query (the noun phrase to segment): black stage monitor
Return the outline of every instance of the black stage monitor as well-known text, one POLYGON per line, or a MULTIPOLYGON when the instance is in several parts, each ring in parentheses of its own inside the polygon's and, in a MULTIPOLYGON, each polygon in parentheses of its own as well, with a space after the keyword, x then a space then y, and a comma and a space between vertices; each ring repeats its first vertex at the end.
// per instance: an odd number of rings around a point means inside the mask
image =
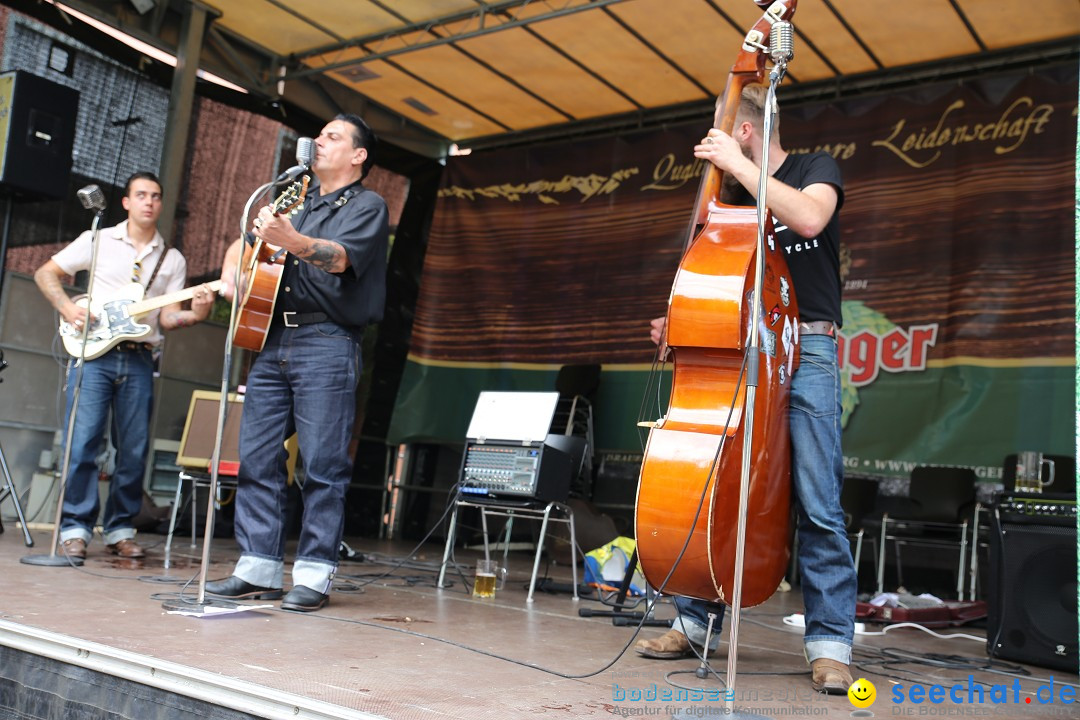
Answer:
POLYGON ((78 111, 79 92, 73 89, 23 71, 0 73, 0 189, 18 200, 61 199, 67 194, 78 111))

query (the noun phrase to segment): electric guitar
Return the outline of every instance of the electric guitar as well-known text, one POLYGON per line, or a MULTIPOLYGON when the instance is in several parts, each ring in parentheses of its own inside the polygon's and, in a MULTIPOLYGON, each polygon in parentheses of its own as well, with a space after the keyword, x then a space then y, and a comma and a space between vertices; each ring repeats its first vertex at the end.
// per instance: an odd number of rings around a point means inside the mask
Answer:
MULTIPOLYGON (((144 288, 140 283, 132 283, 115 292, 106 301, 88 306, 93 319, 88 330, 85 356, 86 360, 94 359, 104 354, 122 341, 139 341, 151 334, 153 327, 138 323, 136 319, 162 307, 192 298, 202 286, 192 287, 172 293, 143 300, 144 288)), ((82 328, 62 320, 59 327, 59 334, 67 352, 75 358, 82 356, 82 328)), ((83 309, 88 307, 87 299, 84 295, 72 300, 83 309)), ((219 280, 206 284, 212 291, 219 292, 223 284, 219 280)))
MULTIPOLYGON (((253 245, 246 246, 242 261, 243 275, 239 285, 245 288, 239 303, 233 341, 235 346, 259 352, 263 349, 272 319, 283 270, 286 252, 258 238, 253 245)), ((306 195, 310 178, 304 174, 300 179, 290 185, 270 206, 274 215, 290 215, 299 209, 306 195)))

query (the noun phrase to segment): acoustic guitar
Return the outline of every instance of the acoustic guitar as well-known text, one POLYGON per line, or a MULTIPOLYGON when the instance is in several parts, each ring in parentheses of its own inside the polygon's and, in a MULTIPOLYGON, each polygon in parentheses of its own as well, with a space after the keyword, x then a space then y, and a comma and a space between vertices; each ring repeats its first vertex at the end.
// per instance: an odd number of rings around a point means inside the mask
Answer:
MULTIPOLYGON (((93 317, 88 332, 85 355, 82 354, 82 329, 62 320, 59 327, 59 333, 66 351, 74 357, 84 357, 88 360, 96 358, 106 353, 117 344, 124 341, 139 341, 151 334, 153 327, 138 323, 136 319, 162 307, 190 299, 201 286, 187 288, 183 290, 143 300, 144 288, 140 283, 132 283, 114 292, 105 302, 89 304, 90 313, 93 317)), ((82 308, 88 308, 87 297, 83 295, 72 300, 82 308)), ((206 285, 216 293, 221 290, 222 282, 218 280, 206 285)))
MULTIPOLYGON (((263 349, 272 319, 282 275, 286 253, 282 249, 257 238, 254 244, 246 247, 241 266, 243 270, 241 285, 244 289, 238 308, 237 322, 233 335, 233 345, 258 352, 263 349)), ((310 181, 308 175, 304 175, 290 186, 270 205, 275 216, 290 215, 299 210, 304 200, 310 181)))

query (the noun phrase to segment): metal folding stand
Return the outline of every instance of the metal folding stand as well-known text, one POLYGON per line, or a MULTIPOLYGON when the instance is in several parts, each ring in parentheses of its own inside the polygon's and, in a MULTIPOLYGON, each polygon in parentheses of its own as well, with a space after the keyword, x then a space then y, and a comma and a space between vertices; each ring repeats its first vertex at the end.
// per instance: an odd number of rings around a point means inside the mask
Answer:
MULTIPOLYGON (((506 503, 459 499, 455 501, 455 506, 451 516, 444 552, 436 587, 443 588, 446 570, 455 539, 458 511, 463 507, 478 508, 481 513, 484 541, 485 559, 490 559, 487 526, 487 515, 507 517, 509 523, 516 517, 541 520, 541 526, 527 598, 527 603, 532 603, 548 522, 562 522, 569 525, 572 553, 576 553, 577 544, 573 521, 573 510, 567 505, 553 501, 542 505, 514 505, 506 503), (564 517, 552 517, 552 510, 559 510, 564 517)), ((573 581, 573 601, 578 601, 577 565, 575 556, 571 564, 573 581)))
MULTIPOLYGON (((178 518, 190 507, 191 511, 191 549, 196 547, 197 522, 196 511, 198 500, 197 495, 198 487, 210 487, 210 479, 208 475, 194 474, 181 470, 178 474, 177 484, 164 549, 164 559, 163 566, 167 571, 171 566, 171 549, 178 518), (191 483, 191 494, 185 503, 182 498, 182 490, 185 480, 191 483)), ((235 472, 226 473, 232 476, 232 480, 219 480, 218 490, 228 487, 235 491, 237 487, 235 472)), ((219 498, 215 498, 215 509, 217 506, 219 498)))
POLYGON ((2 446, 0 446, 0 470, 2 470, 4 477, 4 485, 0 490, 0 503, 9 495, 15 509, 24 537, 24 542, 27 547, 34 547, 34 542, 28 530, 27 524, 18 494, 11 477, 2 446))

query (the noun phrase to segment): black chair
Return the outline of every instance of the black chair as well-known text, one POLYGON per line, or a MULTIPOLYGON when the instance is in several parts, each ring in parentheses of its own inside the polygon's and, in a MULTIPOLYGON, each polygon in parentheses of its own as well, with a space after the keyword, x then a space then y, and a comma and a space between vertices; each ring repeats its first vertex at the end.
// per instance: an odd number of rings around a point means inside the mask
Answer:
MULTIPOLYGON (((877 540, 873 535, 867 535, 866 530, 867 521, 872 521, 875 525, 880 522, 874 514, 880 485, 876 479, 858 476, 845 476, 840 501, 844 514, 848 539, 854 543, 853 558, 857 573, 859 571, 863 541, 868 538, 876 550, 877 540)), ((876 564, 877 552, 873 556, 876 564)))
POLYGON ((599 364, 562 365, 556 377, 555 388, 560 395, 549 431, 552 435, 574 436, 584 440, 584 450, 581 463, 574 463, 575 472, 572 477, 571 494, 586 498, 590 496, 593 473, 594 441, 593 406, 600 382, 601 368, 599 364))
POLYGON ((898 585, 903 586, 903 569, 900 549, 905 546, 920 546, 935 549, 957 550, 959 554, 956 590, 959 599, 964 600, 964 572, 975 505, 975 473, 973 469, 941 466, 919 466, 912 471, 908 496, 904 504, 882 515, 878 564, 878 593, 884 591, 884 578, 886 546, 891 541, 894 547, 898 585))

